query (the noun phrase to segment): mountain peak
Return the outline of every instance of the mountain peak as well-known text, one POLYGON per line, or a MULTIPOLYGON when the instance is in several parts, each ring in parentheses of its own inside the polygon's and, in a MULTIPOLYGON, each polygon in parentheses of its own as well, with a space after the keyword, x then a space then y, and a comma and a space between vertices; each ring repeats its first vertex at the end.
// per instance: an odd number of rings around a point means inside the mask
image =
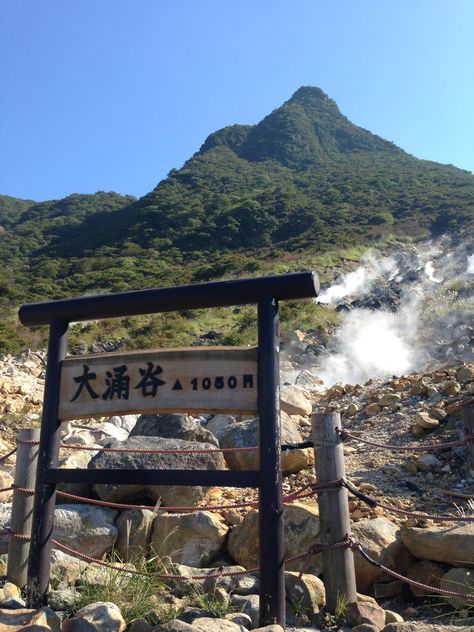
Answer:
POLYGON ((366 130, 355 125, 341 113, 336 103, 320 87, 310 86, 302 86, 284 103, 255 126, 235 125, 211 134, 200 149, 200 155, 217 146, 224 146, 230 149, 239 157, 252 162, 274 160, 287 167, 298 169, 305 169, 311 164, 320 163, 329 159, 337 159, 343 154, 358 152, 375 152, 380 151, 401 152, 399 148, 366 130))

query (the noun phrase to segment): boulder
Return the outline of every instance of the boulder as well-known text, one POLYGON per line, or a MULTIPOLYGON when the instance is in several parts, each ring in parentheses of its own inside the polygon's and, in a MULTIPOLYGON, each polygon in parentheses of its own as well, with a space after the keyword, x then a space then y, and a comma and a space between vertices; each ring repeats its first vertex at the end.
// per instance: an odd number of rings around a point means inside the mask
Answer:
POLYGON ((20 632, 23 630, 29 630, 41 632, 61 632, 61 621, 57 614, 49 607, 44 607, 39 610, 35 610, 26 608, 21 608, 13 610, 7 609, 0 609, 0 630, 7 632, 20 632))
POLYGON ((311 616, 318 613, 321 607, 325 605, 325 589, 322 581, 314 575, 305 573, 300 576, 298 572, 285 571, 285 585, 287 597, 293 605, 303 610, 306 615, 311 616))
POLYGON ((74 617, 63 622, 62 632, 84 632, 87 630, 91 632, 124 632, 126 628, 126 624, 118 607, 114 603, 108 602, 97 602, 88 605, 78 611, 74 617))
POLYGON ((63 544, 81 553, 100 559, 108 552, 112 550, 117 534, 117 529, 114 523, 118 511, 108 508, 89 505, 72 504, 56 507, 55 514, 55 521, 53 537, 63 544))
POLYGON ((406 528, 401 531, 402 540, 408 550, 418 558, 447 563, 454 566, 465 567, 474 567, 474 524, 469 523, 465 524, 459 524, 453 527, 436 527, 422 528, 412 527, 406 528))
POLYGON ((197 617, 192 624, 192 629, 201 632, 247 632, 246 628, 241 625, 225 619, 219 619, 207 617, 197 617))
MULTIPOLYGON (((391 569, 401 572, 405 571, 411 560, 408 553, 400 539, 398 527, 394 523, 383 517, 358 522, 351 525, 354 537, 362 546, 364 550, 370 557, 391 569)), ((357 587, 358 591, 364 593, 369 591, 374 583, 386 578, 390 579, 385 572, 367 562, 359 553, 354 552, 354 559, 357 587)))
POLYGON ((423 411, 421 412, 415 413, 414 417, 414 421, 415 425, 425 429, 431 429, 435 428, 439 425, 439 421, 431 417, 428 412, 423 411))
POLYGON ((465 594, 467 597, 453 596, 447 596, 446 599, 456 608, 461 609, 469 607, 474 601, 474 572, 466 568, 452 568, 440 579, 440 588, 447 590, 465 594))
POLYGON ((364 601, 358 601, 346 604, 345 613, 345 617, 348 623, 352 626, 361 626, 365 624, 371 626, 376 630, 380 630, 384 629, 386 617, 385 610, 375 603, 364 601))
MULTIPOLYGON (((89 462, 89 468, 96 469, 128 469, 141 470, 158 469, 211 470, 226 469, 225 461, 221 453, 215 451, 204 453, 161 453, 155 454, 131 452, 124 453, 106 452, 98 454, 89 462)), ((142 484, 128 485, 98 484, 93 487, 100 499, 115 502, 131 502, 149 499, 154 502, 160 499, 165 506, 189 506, 197 504, 212 493, 212 488, 208 488, 189 486, 146 485, 142 484)), ((118 447, 138 450, 143 449, 170 450, 215 450, 215 446, 211 444, 148 436, 134 436, 123 442, 112 442, 109 447, 118 447)))
POLYGON ((138 419, 136 424, 130 433, 130 437, 135 436, 155 436, 210 444, 216 447, 220 447, 216 438, 209 429, 203 427, 191 418, 185 415, 175 414, 142 414, 138 419))
POLYGON ((285 385, 281 387, 280 394, 280 403, 281 409, 289 415, 310 415, 312 412, 312 404, 301 389, 294 385, 285 385))
POLYGON ((224 414, 217 414, 210 419, 206 425, 206 429, 212 433, 218 440, 220 442, 222 436, 230 425, 236 423, 237 419, 233 416, 224 414))
POLYGON ((153 511, 144 509, 124 510, 117 519, 116 524, 119 533, 114 547, 124 562, 132 561, 146 556, 151 538, 152 525, 156 515, 153 511))
POLYGON ((223 519, 217 514, 205 511, 198 511, 191 513, 163 513, 157 516, 153 524, 150 548, 154 554, 163 557, 168 557, 174 562, 181 564, 197 567, 205 566, 218 557, 224 550, 228 528, 223 519))
MULTIPOLYGON (((230 424, 221 435, 220 444, 222 448, 249 447, 259 446, 259 420, 256 418, 230 424)), ((224 457, 230 469, 235 470, 254 470, 259 469, 260 465, 259 451, 255 450, 250 452, 225 452, 224 457)), ((296 472, 309 464, 309 458, 307 450, 301 449, 284 450, 281 455, 282 471, 286 474, 296 472)), ((299 443, 303 441, 302 437, 296 425, 290 417, 282 411, 281 416, 281 444, 299 443)))
POLYGON ((260 602, 259 595, 255 594, 251 594, 246 596, 236 595, 231 595, 231 603, 238 611, 246 614, 250 617, 252 624, 254 628, 258 626, 259 618, 260 602))
MULTIPOLYGON (((446 570, 441 564, 427 560, 421 560, 409 566, 407 570, 407 577, 420 583, 436 588, 440 588, 440 581, 446 570)), ((422 589, 413 585, 410 585, 411 592, 417 597, 422 597, 432 595, 432 591, 422 589)))
POLYGON ((10 537, 8 531, 11 526, 11 504, 1 503, 0 506, 0 554, 4 554, 8 553, 8 549, 10 537))
MULTIPOLYGON (((60 461, 59 467, 67 469, 87 469, 89 463, 95 453, 91 451, 83 450, 72 450, 65 458, 60 461)), ((65 483, 63 482, 58 484, 57 489, 60 491, 80 496, 87 497, 91 497, 92 485, 89 483, 65 483)), ((74 502, 73 500, 64 498, 59 493, 57 499, 58 503, 69 503, 74 502)))
MULTIPOLYGON (((285 528, 285 559, 306 552, 315 543, 319 530, 319 520, 317 504, 304 504, 296 502, 284 506, 283 513, 285 528)), ((258 524, 258 510, 250 510, 242 522, 233 529, 229 535, 228 552, 237 563, 248 569, 255 568, 258 564, 259 539, 258 524)), ((287 570, 298 571, 305 566, 305 572, 320 574, 322 570, 322 559, 321 554, 311 557, 311 562, 307 564, 308 559, 294 560, 285 564, 287 570)))

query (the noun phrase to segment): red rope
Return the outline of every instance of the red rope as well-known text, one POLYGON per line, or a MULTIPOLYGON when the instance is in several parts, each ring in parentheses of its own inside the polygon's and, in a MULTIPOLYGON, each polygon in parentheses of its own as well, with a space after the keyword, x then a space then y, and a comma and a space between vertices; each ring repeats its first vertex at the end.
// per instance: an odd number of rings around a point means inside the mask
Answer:
POLYGON ((460 446, 467 442, 467 441, 474 440, 474 435, 466 435, 461 439, 454 441, 442 443, 419 445, 403 446, 398 445, 384 444, 364 439, 351 433, 344 429, 336 428, 336 433, 344 440, 347 438, 352 439, 371 446, 391 450, 414 451, 428 451, 460 446))
POLYGON ((2 463, 6 460, 11 456, 16 453, 17 449, 16 447, 6 454, 0 457, 0 463, 2 463))
POLYGON ((433 592, 449 596, 461 597, 467 599, 474 599, 474 594, 456 592, 434 587, 417 581, 404 576, 397 572, 372 559, 362 548, 361 544, 352 539, 352 535, 350 538, 351 542, 350 545, 350 549, 357 552, 372 565, 377 567, 399 580, 422 589, 428 592, 432 591, 433 592))
MULTIPOLYGON (((127 448, 97 447, 81 445, 82 444, 64 444, 60 444, 60 448, 64 449, 83 450, 87 451, 125 453, 161 454, 188 454, 195 453, 199 454, 204 453, 246 452, 255 451, 259 449, 257 446, 249 447, 222 448, 204 449, 137 449, 127 448)), ((39 440, 22 440, 17 442, 26 445, 39 445, 39 440)))

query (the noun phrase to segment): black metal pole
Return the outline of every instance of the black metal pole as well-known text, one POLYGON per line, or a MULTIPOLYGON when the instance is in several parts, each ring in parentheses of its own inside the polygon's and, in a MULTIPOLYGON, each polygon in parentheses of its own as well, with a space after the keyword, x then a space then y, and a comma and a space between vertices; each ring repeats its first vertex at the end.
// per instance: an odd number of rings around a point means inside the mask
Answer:
POLYGON ((263 297, 274 297, 278 300, 294 299, 317 296, 319 291, 319 282, 317 273, 310 271, 282 275, 214 282, 176 287, 143 290, 59 300, 22 306, 19 311, 19 318, 24 325, 33 326, 48 324, 55 319, 62 319, 70 322, 179 310, 256 303, 263 297))
POLYGON ((42 423, 40 438, 33 516, 33 523, 28 570, 27 602, 30 608, 39 608, 46 604, 50 573, 51 542, 54 523, 54 515, 56 496, 56 484, 46 482, 48 469, 57 467, 60 441, 60 423, 58 416, 61 364, 66 355, 68 322, 60 320, 56 320, 51 323, 49 336, 42 423))
POLYGON ((260 476, 261 474, 259 505, 260 575, 260 626, 278 624, 285 628, 284 540, 284 534, 280 439, 279 368, 279 342, 278 303, 275 298, 262 298, 258 305, 258 383, 260 476))

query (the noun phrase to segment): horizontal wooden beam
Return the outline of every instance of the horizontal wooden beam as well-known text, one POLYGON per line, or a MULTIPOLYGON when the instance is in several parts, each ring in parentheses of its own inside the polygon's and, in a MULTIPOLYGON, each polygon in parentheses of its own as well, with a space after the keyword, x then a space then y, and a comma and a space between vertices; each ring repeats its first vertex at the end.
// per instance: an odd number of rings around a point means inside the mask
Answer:
POLYGON ((107 294, 23 305, 19 311, 20 322, 27 326, 35 326, 47 324, 54 320, 64 320, 68 322, 90 320, 180 310, 256 303, 265 296, 281 300, 297 299, 317 296, 319 291, 319 282, 317 274, 311 271, 307 271, 283 275, 225 281, 157 289, 150 289, 121 293, 107 294))
POLYGON ((46 477, 47 483, 53 484, 62 482, 67 483, 110 484, 141 485, 158 485, 239 487, 258 487, 260 483, 260 472, 251 470, 247 471, 207 470, 142 470, 120 469, 113 470, 52 468, 47 471, 46 477))

